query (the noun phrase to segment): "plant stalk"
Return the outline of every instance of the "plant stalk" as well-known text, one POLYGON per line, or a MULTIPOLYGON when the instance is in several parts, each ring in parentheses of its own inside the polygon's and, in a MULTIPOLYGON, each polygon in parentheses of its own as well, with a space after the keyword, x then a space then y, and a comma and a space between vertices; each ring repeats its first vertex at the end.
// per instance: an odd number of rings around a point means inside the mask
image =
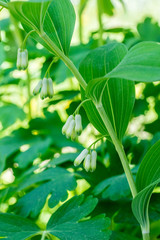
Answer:
POLYGON ((100 104, 96 106, 99 113, 104 123, 107 130, 108 131, 114 145, 119 156, 125 173, 130 187, 133 198, 137 195, 137 192, 135 184, 132 173, 130 169, 128 161, 125 153, 124 150, 123 146, 117 137, 109 119, 102 105, 103 104, 100 104))
POLYGON ((102 15, 102 11, 101 7, 100 0, 97 0, 97 8, 98 16, 99 28, 99 32, 98 30, 99 34, 99 46, 102 46, 103 44, 103 30, 102 15))
POLYGON ((150 240, 150 238, 149 233, 142 233, 143 239, 144 240, 150 240))
POLYGON ((32 119, 32 115, 31 102, 31 79, 30 74, 28 70, 28 68, 26 72, 27 72, 27 85, 28 99, 28 120, 30 121, 32 119))
POLYGON ((88 86, 87 85, 85 81, 73 63, 59 48, 55 45, 47 35, 44 32, 41 34, 40 35, 42 38, 48 45, 52 50, 65 64, 71 71, 76 78, 79 82, 83 89, 84 89, 88 86))

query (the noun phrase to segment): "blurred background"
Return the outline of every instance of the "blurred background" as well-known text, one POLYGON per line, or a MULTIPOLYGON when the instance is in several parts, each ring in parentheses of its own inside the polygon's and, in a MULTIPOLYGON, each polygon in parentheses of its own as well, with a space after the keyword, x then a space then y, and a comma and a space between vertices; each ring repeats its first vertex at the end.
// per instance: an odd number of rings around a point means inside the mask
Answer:
MULTIPOLYGON (((40 195, 44 184, 52 179, 46 180, 40 177, 36 182, 32 181, 33 176, 56 166, 68 172, 76 172, 75 177, 78 186, 68 191, 68 198, 77 194, 92 194, 99 198, 99 203, 93 214, 104 213, 112 219, 112 229, 116 234, 112 236, 112 240, 125 239, 133 239, 129 237, 131 231, 134 240, 140 239, 140 229, 131 211, 131 195, 119 159, 112 144, 103 140, 96 144, 98 155, 98 163, 97 170, 93 173, 87 173, 81 168, 76 169, 73 165, 74 159, 83 148, 88 146, 99 137, 99 133, 89 122, 83 108, 79 111, 83 117, 84 132, 75 143, 67 139, 61 134, 61 129, 68 116, 74 112, 81 100, 79 85, 70 72, 60 60, 51 67, 51 76, 53 81, 54 91, 54 99, 41 100, 39 96, 33 96, 32 92, 38 81, 42 79, 52 59, 52 55, 38 43, 31 38, 27 39, 27 48, 29 52, 29 68, 25 71, 18 71, 16 67, 17 50, 26 35, 17 20, 8 14, 7 10, 3 9, 0 13, 0 28, 1 32, 0 53, 0 172, 0 212, 13 212, 32 219, 43 228, 51 215, 62 203, 67 198, 63 196, 51 206, 48 201, 52 194, 52 189, 44 197, 40 208, 36 211, 33 206, 28 204, 35 191, 40 195), (99 186, 103 181, 103 188, 99 186)), ((114 41, 123 42, 129 49, 137 43, 143 41, 153 41, 160 42, 160 18, 159 14, 160 6, 160 0, 122 0, 102 1, 98 9, 97 0, 72 0, 76 12, 77 20, 70 50, 70 57, 78 69, 80 63, 91 50, 101 45, 114 41), (102 35, 103 42, 99 36, 102 35)), ((160 138, 160 83, 136 83, 136 100, 130 123, 123 141, 126 153, 135 174, 139 164, 147 150, 160 138)), ((159 188, 157 187, 152 197, 150 211, 152 240, 160 239, 160 215, 159 188)), ((58 187, 63 190, 63 175, 58 187)))

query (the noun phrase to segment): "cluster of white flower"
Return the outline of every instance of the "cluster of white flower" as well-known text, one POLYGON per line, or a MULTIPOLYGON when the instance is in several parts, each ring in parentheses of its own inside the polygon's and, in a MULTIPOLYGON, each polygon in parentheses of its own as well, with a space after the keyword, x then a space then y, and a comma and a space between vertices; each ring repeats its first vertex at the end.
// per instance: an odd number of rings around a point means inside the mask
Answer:
POLYGON ((90 149, 90 153, 88 149, 84 149, 78 156, 75 160, 74 163, 75 166, 79 166, 82 162, 84 160, 83 164, 84 168, 87 172, 90 171, 92 172, 95 171, 96 167, 97 156, 97 152, 95 150, 91 151, 90 149))
POLYGON ((69 116, 65 124, 62 129, 62 133, 64 136, 65 134, 67 138, 72 138, 70 139, 75 140, 77 136, 79 136, 81 134, 82 130, 82 123, 81 116, 80 114, 76 114, 75 117, 72 115, 69 116))
POLYGON ((20 70, 25 70, 27 68, 28 64, 28 53, 27 49, 23 49, 19 48, 17 54, 17 68, 20 70))
POLYGON ((52 98, 54 93, 53 89, 53 85, 52 80, 51 78, 44 78, 44 79, 39 81, 39 82, 33 91, 33 94, 36 95, 40 92, 40 96, 42 100, 43 99, 48 98, 46 97, 52 98))

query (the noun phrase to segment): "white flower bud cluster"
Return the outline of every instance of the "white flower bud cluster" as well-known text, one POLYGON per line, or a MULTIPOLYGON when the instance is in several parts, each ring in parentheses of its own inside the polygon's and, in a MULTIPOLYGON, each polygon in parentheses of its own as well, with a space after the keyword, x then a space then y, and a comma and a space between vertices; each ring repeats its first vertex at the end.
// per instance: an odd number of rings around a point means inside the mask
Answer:
POLYGON ((78 156, 75 160, 74 163, 75 166, 78 166, 83 162, 84 169, 88 172, 89 171, 93 172, 93 170, 94 172, 96 168, 97 156, 97 152, 95 150, 91 151, 91 152, 90 154, 88 149, 84 149, 78 156))
POLYGON ((19 48, 17 54, 17 68, 20 70, 25 70, 27 68, 28 64, 28 53, 27 49, 23 49, 19 48))
POLYGON ((64 136, 65 134, 67 138, 72 138, 70 139, 75 140, 78 134, 79 135, 80 135, 82 131, 82 121, 81 116, 80 114, 76 114, 75 117, 72 115, 69 116, 65 124, 62 129, 62 133, 64 136))
POLYGON ((48 97, 51 98, 52 98, 54 93, 53 90, 53 86, 52 79, 50 78, 45 78, 42 80, 40 80, 36 87, 35 87, 33 91, 33 95, 37 95, 40 91, 40 96, 42 100, 48 97))

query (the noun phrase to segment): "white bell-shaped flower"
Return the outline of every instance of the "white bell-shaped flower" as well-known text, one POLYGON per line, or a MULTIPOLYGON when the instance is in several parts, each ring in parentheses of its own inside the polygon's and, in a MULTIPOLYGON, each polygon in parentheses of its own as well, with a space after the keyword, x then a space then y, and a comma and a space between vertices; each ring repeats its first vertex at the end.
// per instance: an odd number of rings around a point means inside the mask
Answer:
POLYGON ((75 119, 75 131, 79 136, 81 134, 82 130, 82 119, 80 114, 76 114, 75 119))
POLYGON ((68 128, 66 132, 66 137, 69 138, 70 138, 74 130, 75 126, 75 120, 74 119, 72 120, 71 121, 68 128))
POLYGON ((42 87, 42 80, 40 80, 36 86, 33 91, 33 95, 37 95, 40 91, 42 87))
POLYGON ((88 154, 85 159, 83 164, 84 168, 87 172, 90 170, 91 164, 91 154, 88 154))
POLYGON ((90 169, 92 172, 96 170, 97 154, 97 153, 94 149, 91 153, 91 160, 90 169))
POLYGON ((75 119, 74 118, 73 115, 70 115, 67 120, 62 129, 62 133, 63 135, 67 133, 66 132, 69 126, 71 121, 75 119))
POLYGON ((48 83, 47 87, 48 95, 49 98, 52 98, 54 93, 53 88, 53 83, 51 78, 48 78, 48 83))
POLYGON ((42 82, 42 88, 40 94, 41 99, 44 100, 42 99, 47 98, 48 94, 47 89, 47 78, 44 78, 42 82))
POLYGON ((28 64, 28 53, 27 49, 24 49, 24 50, 20 48, 19 47, 17 54, 17 68, 20 70, 25 70, 27 68, 28 64))
POLYGON ((84 149, 77 157, 74 162, 74 166, 79 166, 87 155, 88 153, 88 149, 84 149))

